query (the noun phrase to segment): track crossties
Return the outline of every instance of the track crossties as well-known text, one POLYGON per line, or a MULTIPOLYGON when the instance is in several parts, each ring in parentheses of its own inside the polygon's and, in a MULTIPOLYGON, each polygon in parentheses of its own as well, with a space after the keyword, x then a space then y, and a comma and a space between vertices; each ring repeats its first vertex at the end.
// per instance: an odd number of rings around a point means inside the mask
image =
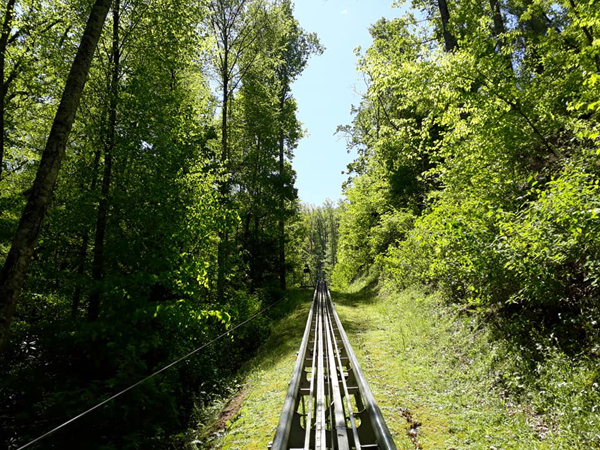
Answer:
POLYGON ((326 282, 319 282, 316 287, 303 338, 283 409, 273 442, 268 446, 272 450, 368 450, 396 450, 395 445, 379 409, 365 380, 334 306, 326 282))

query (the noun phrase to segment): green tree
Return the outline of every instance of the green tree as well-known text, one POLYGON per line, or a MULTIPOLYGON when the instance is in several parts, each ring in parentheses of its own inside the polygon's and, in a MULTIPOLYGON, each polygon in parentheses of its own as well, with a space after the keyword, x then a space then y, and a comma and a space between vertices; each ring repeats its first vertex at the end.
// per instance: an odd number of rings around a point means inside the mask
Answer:
POLYGON ((295 111, 295 107, 290 108, 288 104, 293 101, 290 88, 291 84, 303 71, 311 54, 320 54, 323 50, 314 34, 307 34, 300 27, 298 22, 293 16, 292 6, 290 0, 285 0, 280 5, 283 25, 283 29, 277 42, 277 47, 281 50, 280 61, 276 68, 277 79, 279 83, 279 167, 280 188, 279 199, 279 281, 281 290, 286 290, 285 234, 286 200, 290 200, 289 195, 286 195, 287 187, 285 172, 285 153, 286 143, 290 154, 299 137, 289 125, 288 116, 295 111))
MULTIPOLYGON (((47 430, 48 424, 67 419, 178 358, 259 311, 264 303, 278 297, 280 198, 285 197, 285 239, 288 273, 292 273, 297 262, 293 241, 298 234, 298 205, 291 160, 302 131, 296 116, 296 103, 288 92, 282 112, 278 71, 284 61, 285 34, 302 35, 290 11, 277 2, 220 2, 226 8, 242 5, 233 25, 225 121, 223 134, 223 85, 215 89, 207 55, 218 61, 224 50, 213 25, 219 4, 173 0, 119 2, 112 3, 112 20, 102 28, 65 151, 48 204, 14 316, 11 343, 0 357, 1 390, 8 400, 0 408, 11 443, 23 443, 47 430), (283 131, 285 149, 283 175, 280 164, 280 138, 283 131), (223 296, 218 295, 219 285, 227 287, 223 296), (220 260, 224 248, 227 264, 220 260)), ((192 418, 194 405, 206 403, 223 386, 222 382, 252 354, 268 334, 269 318, 265 315, 231 334, 232 338, 143 385, 131 396, 98 411, 93 423, 82 420, 72 433, 52 435, 50 446, 98 448, 136 448, 146 445, 171 447, 192 418)), ((51 8, 58 22, 46 30, 38 17, 27 18, 28 4, 16 2, 12 33, 35 24, 35 32, 9 43, 7 77, 14 66, 16 55, 25 55, 24 71, 12 83, 11 94, 30 84, 33 90, 10 100, 6 110, 8 162, 1 180, 0 256, 4 258, 32 180, 42 138, 47 133, 60 92, 60 80, 67 77, 69 66, 63 55, 76 46, 88 15, 85 3, 32 6, 32 12, 51 8)))
POLYGON ((93 6, 78 50, 66 83, 61 102, 57 111, 38 170, 34 184, 0 276, 0 349, 6 344, 11 321, 15 305, 22 288, 44 217, 49 206, 64 155, 67 142, 75 117, 93 55, 101 33, 103 24, 107 14, 110 1, 98 0, 93 6))
POLYGON ((413 2, 426 16, 429 26, 422 28, 412 16, 377 23, 370 29, 375 40, 358 63, 370 84, 351 126, 339 128, 349 134, 349 144, 358 148, 359 158, 349 166, 352 177, 346 185, 347 204, 341 217, 339 259, 334 278, 347 283, 375 269, 402 286, 414 282, 438 283, 456 301, 473 305, 509 328, 515 337, 530 333, 532 322, 538 332, 560 334, 563 346, 591 345, 587 319, 575 318, 574 308, 588 309, 594 278, 595 243, 579 247, 579 263, 565 247, 533 244, 535 234, 541 242, 560 235, 565 242, 582 242, 589 224, 582 218, 596 207, 589 193, 596 176, 595 155, 597 83, 586 78, 597 69, 597 54, 592 45, 598 20, 597 7, 585 11, 570 1, 555 5, 516 1, 476 3, 468 2, 413 2), (561 229, 551 222, 559 203, 573 207, 579 225, 561 229), (573 317, 578 331, 556 326, 558 315, 573 317), (573 275, 568 282, 562 273, 573 275), (530 217, 538 217, 535 227, 530 217), (556 263, 541 262, 544 257, 556 263))

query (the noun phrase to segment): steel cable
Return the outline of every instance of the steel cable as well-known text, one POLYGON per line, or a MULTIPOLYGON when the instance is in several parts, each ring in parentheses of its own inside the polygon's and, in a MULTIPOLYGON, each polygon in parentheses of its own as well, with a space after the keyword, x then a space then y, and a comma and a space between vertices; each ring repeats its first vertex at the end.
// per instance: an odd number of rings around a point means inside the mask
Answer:
POLYGON ((260 311, 254 314, 247 319, 213 339, 178 359, 158 370, 132 385, 124 389, 76 416, 22 446, 16 449, 21 450, 29 447, 50 435, 74 422, 84 416, 115 399, 125 393, 133 389, 148 380, 185 360, 191 356, 214 343, 244 325, 282 301, 287 297, 287 295, 282 297, 278 300, 260 311))

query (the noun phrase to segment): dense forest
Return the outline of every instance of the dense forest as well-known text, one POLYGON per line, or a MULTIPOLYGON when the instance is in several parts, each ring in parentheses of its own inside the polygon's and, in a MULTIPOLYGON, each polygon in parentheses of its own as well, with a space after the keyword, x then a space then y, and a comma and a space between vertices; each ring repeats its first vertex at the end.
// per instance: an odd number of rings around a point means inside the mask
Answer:
POLYGON ((337 262, 337 252, 339 237, 339 222, 341 207, 335 205, 331 200, 327 199, 322 206, 303 205, 301 210, 300 235, 303 239, 300 243, 299 247, 302 260, 311 272, 313 281, 318 278, 331 281, 332 274, 337 262))
MULTIPOLYGON (((305 68, 309 57, 323 51, 315 35, 304 31, 294 17, 291 1, 221 0, 194 2, 179 0, 105 0, 87 1, 6 0, 1 2, 0 63, 0 257, 0 344, 3 348, 0 365, 0 441, 14 449, 176 359, 282 297, 287 284, 297 284, 302 270, 297 242, 304 237, 291 160, 303 130, 296 117, 296 103, 289 87, 305 68)), ((58 433, 43 443, 45 448, 171 448, 190 422, 195 405, 208 401, 223 380, 251 355, 267 334, 269 317, 261 317, 217 345, 143 385, 66 432, 58 433)))
POLYGON ((503 359, 491 354, 490 376, 517 398, 532 401, 534 414, 542 414, 572 437, 565 449, 598 447, 599 366, 600 206, 599 92, 600 82, 600 6, 598 2, 517 0, 461 1, 441 0, 434 2, 416 0, 411 3, 413 13, 399 19, 381 20, 371 26, 373 45, 359 53, 359 67, 368 87, 355 109, 352 124, 338 128, 359 156, 348 166, 351 176, 345 186, 346 201, 341 210, 337 262, 332 278, 339 287, 363 279, 375 281, 388 290, 418 284, 441 290, 448 304, 495 333, 510 350, 503 359))
MULTIPOLYGON (((355 50, 366 89, 350 123, 337 128, 357 157, 349 166, 343 201, 316 206, 300 204, 295 186, 294 151, 304 134, 291 86, 323 46, 295 19, 292 0, 0 0, 0 391, 0 441, 13 450, 188 353, 282 299, 292 287, 323 277, 338 290, 366 285, 385 293, 418 286, 443 298, 440 306, 477 330, 489 330, 500 347, 487 356, 486 369, 508 406, 519 402, 564 437, 565 448, 597 448, 600 444, 600 332, 600 127, 600 6, 596 0, 417 0, 393 3, 409 11, 399 19, 382 19, 371 26, 372 46, 355 50)), ((188 448, 197 413, 224 391, 240 367, 264 343, 279 312, 275 307, 206 349, 79 420, 77 426, 51 435, 39 448, 188 448)))

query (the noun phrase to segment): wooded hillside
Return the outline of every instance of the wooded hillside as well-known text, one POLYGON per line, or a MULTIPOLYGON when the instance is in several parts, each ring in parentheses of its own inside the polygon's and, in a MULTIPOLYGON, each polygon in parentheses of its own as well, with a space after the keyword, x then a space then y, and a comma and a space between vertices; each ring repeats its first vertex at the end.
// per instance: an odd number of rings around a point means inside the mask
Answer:
MULTIPOLYGON (((412 349, 398 342, 404 332, 396 318, 408 302, 426 337, 445 332, 439 347, 419 346, 432 379, 436 377, 434 348, 455 349, 452 333, 473 344, 477 354, 444 359, 445 370, 459 372, 477 360, 475 377, 501 415, 531 421, 526 441, 542 442, 540 448, 600 448, 600 369, 600 303, 600 3, 596 0, 417 0, 393 3, 410 11, 401 18, 380 20, 371 26, 372 46, 355 51, 367 88, 349 123, 338 128, 358 157, 349 166, 343 202, 301 206, 295 186, 294 151, 304 134, 291 86, 323 46, 295 19, 292 0, 0 0, 0 408, 0 441, 15 449, 197 348, 282 298, 287 289, 302 284, 304 266, 339 289, 354 288, 347 300, 352 309, 377 298, 377 314, 393 347, 412 359, 412 349), (428 310, 447 321, 443 327, 423 315, 417 302, 426 297, 428 310), (385 303, 396 301, 394 316, 386 314, 385 303)), ((280 305, 202 352, 145 383, 44 441, 44 448, 185 448, 192 441, 188 429, 268 336, 271 324, 288 308, 280 305)), ((386 355, 390 377, 397 361, 386 355)), ((443 395, 431 381, 431 398, 443 395)))
POLYGON ((366 276, 393 290, 423 284, 443 291, 446 301, 494 332, 497 339, 511 348, 512 370, 492 363, 490 369, 508 392, 535 397, 534 411, 562 424, 570 445, 596 445, 598 390, 600 247, 600 160, 599 137, 600 6, 599 2, 510 0, 414 2, 412 13, 395 20, 381 20, 372 26, 373 46, 359 53, 359 67, 369 87, 355 111, 352 125, 339 127, 359 156, 349 167, 351 176, 346 185, 347 202, 342 211, 339 247, 333 281, 341 287, 366 276))

